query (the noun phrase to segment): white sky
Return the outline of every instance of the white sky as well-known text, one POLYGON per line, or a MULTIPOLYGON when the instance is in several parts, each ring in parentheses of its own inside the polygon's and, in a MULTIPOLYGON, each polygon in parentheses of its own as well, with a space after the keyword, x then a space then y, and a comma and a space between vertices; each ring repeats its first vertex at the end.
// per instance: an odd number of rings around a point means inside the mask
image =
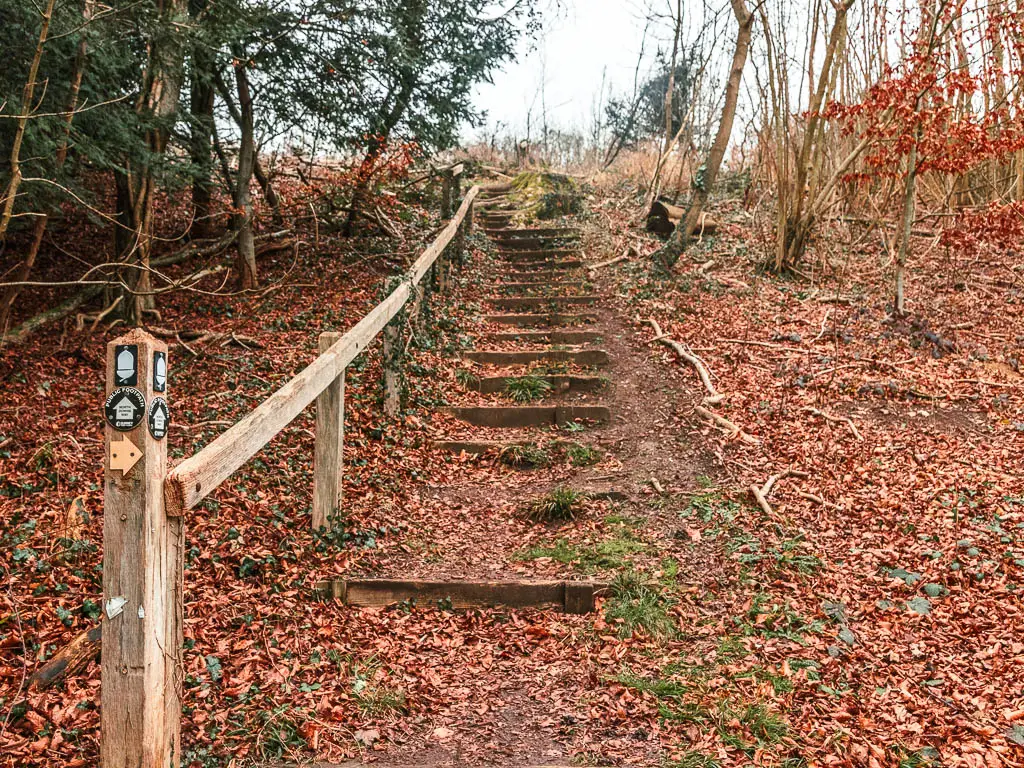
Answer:
MULTIPOLYGON (((565 0, 565 8, 560 14, 546 13, 543 33, 531 51, 529 45, 521 45, 518 60, 494 75, 494 85, 486 84, 477 87, 474 101, 477 106, 488 113, 487 126, 491 132, 497 124, 502 124, 499 132, 525 136, 526 116, 533 105, 532 134, 537 136, 541 122, 541 99, 539 94, 542 81, 546 82, 546 98, 548 122, 551 127, 583 128, 589 125, 594 102, 600 92, 603 72, 607 71, 606 98, 608 87, 614 93, 631 92, 637 57, 642 43, 644 24, 641 0, 565 0)), ((656 47, 649 38, 646 60, 656 47)), ((481 133, 477 129, 466 138, 476 138, 481 133)))

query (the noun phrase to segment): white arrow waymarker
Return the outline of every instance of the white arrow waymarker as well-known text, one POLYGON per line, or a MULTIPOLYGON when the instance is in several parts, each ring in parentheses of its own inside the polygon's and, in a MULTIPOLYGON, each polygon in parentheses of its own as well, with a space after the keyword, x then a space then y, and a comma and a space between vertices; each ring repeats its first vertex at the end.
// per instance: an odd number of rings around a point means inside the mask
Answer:
POLYGON ((119 470, 124 474, 128 472, 142 457, 142 451, 136 446, 126 437, 118 441, 111 440, 109 448, 110 454, 110 470, 119 470))

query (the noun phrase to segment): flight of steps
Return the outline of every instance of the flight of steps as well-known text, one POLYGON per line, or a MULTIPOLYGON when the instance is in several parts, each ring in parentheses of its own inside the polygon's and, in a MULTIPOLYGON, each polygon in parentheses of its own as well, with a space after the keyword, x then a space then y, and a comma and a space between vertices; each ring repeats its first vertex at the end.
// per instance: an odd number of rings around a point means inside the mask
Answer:
POLYGON ((488 330, 475 339, 475 350, 462 353, 463 360, 471 363, 476 375, 471 387, 483 395, 481 405, 462 405, 448 410, 468 427, 438 445, 451 451, 479 454, 513 445, 533 445, 552 438, 551 428, 575 422, 586 428, 606 423, 612 418, 609 408, 601 403, 601 394, 609 384, 604 372, 613 362, 601 347, 598 309, 603 297, 597 294, 583 267, 579 229, 564 227, 512 228, 513 211, 508 206, 505 192, 497 191, 478 196, 477 222, 498 247, 498 268, 486 277, 485 322, 488 330), (541 377, 552 387, 543 398, 535 402, 518 404, 508 397, 497 403, 494 396, 505 392, 510 380, 524 376, 541 377), (537 427, 548 427, 547 433, 537 431, 537 427))

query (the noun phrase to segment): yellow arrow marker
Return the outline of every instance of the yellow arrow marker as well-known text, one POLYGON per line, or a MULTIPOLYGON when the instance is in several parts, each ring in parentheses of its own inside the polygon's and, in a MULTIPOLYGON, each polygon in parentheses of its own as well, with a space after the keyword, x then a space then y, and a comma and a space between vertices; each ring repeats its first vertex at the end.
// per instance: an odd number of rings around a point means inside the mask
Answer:
POLYGON ((142 457, 142 451, 136 446, 125 436, 122 440, 118 441, 111 440, 109 449, 110 451, 110 466, 111 470, 121 470, 123 474, 127 473, 142 457))

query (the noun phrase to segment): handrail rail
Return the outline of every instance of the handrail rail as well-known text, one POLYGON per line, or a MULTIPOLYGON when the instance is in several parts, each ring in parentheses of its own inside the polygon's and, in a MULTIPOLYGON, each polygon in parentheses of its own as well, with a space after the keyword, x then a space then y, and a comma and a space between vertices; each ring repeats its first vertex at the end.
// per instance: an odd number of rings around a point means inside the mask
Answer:
POLYGON ((165 511, 168 516, 176 517, 195 507, 250 458, 262 449, 341 375, 354 358, 361 353, 401 310, 412 295, 413 289, 424 277, 457 234, 481 188, 476 185, 470 189, 457 212, 438 236, 422 253, 395 289, 325 352, 212 442, 168 472, 164 482, 165 511))

